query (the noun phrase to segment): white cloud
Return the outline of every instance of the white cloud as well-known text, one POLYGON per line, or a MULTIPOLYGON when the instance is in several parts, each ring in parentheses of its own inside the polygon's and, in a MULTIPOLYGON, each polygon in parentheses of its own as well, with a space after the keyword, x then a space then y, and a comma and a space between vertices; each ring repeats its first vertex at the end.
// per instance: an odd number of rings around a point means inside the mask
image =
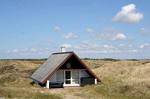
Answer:
POLYGON ((26 52, 30 49, 26 48, 22 48, 24 49, 22 49, 18 50, 22 52, 26 52))
POLYGON ((98 46, 97 44, 93 44, 87 41, 84 41, 82 42, 78 45, 75 46, 75 49, 84 50, 92 49, 95 50, 99 47, 98 46))
POLYGON ((137 53, 139 51, 136 49, 131 49, 133 50, 129 50, 129 52, 137 53))
POLYGON ((127 39, 127 36, 125 34, 118 30, 113 28, 105 28, 105 29, 99 32, 94 32, 93 35, 96 40, 114 40, 112 41, 117 40, 123 40, 127 39))
POLYGON ((82 52, 89 52, 92 53, 90 52, 95 53, 108 53, 119 52, 116 50, 118 49, 114 47, 114 46, 106 44, 101 45, 86 41, 83 42, 81 42, 78 46, 77 44, 74 48, 79 51, 82 52))
POLYGON ((95 32, 94 31, 92 28, 88 28, 87 27, 86 32, 91 33, 95 32))
POLYGON ((127 39, 127 36, 125 34, 115 30, 110 30, 112 31, 105 31, 101 33, 97 33, 95 37, 99 40, 114 40, 112 41, 117 40, 123 40, 127 39))
POLYGON ((75 39, 79 37, 75 34, 71 32, 69 33, 63 38, 68 39, 75 39))
POLYGON ((71 44, 62 44, 61 47, 70 48, 72 47, 71 44))
POLYGON ((121 33, 117 33, 116 36, 115 34, 112 40, 125 40, 127 38, 125 34, 121 33))
POLYGON ((62 29, 58 26, 55 26, 54 29, 54 31, 58 32, 62 29))
POLYGON ((108 45, 106 44, 102 46, 107 49, 112 49, 114 47, 112 45, 108 45))
POLYGON ((123 6, 121 10, 122 11, 120 11, 113 17, 113 21, 115 21, 125 23, 138 23, 142 18, 143 20, 143 14, 139 12, 137 12, 137 9, 135 4, 129 4, 124 6, 123 6))
POLYGON ((143 43, 145 44, 141 44, 140 47, 141 49, 146 48, 150 48, 150 44, 148 43, 143 43))
POLYGON ((140 29, 140 33, 144 35, 149 35, 150 33, 150 29, 148 28, 144 28, 144 27, 140 29))
POLYGON ((13 53, 16 53, 20 51, 17 49, 12 50, 13 53))
POLYGON ((133 46, 126 44, 110 45, 112 44, 98 44, 90 42, 81 42, 81 43, 75 46, 74 47, 75 50, 81 53, 86 53, 84 52, 89 53, 106 53, 104 54, 112 53, 110 54, 115 53, 120 53, 118 54, 125 53, 138 53, 139 51, 138 47, 137 46, 133 46))
POLYGON ((36 52, 38 50, 35 48, 31 48, 30 51, 32 52, 36 52))
POLYGON ((16 49, 8 50, 7 53, 12 54, 17 54, 15 53, 23 55, 24 53, 24 55, 27 54, 32 54, 45 53, 51 51, 47 49, 49 48, 24 48, 20 49, 16 49))

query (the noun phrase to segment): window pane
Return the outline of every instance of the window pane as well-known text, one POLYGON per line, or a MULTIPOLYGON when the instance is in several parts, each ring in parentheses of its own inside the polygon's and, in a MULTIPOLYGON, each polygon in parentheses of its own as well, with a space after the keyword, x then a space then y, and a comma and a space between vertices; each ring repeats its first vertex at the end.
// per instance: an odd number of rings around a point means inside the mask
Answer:
POLYGON ((75 79, 79 79, 79 72, 77 71, 72 71, 72 78, 75 79))
POLYGON ((72 84, 79 84, 79 79, 72 79, 72 84))
POLYGON ((70 84, 71 82, 71 80, 67 80, 66 79, 65 84, 70 84))
POLYGON ((72 71, 72 84, 79 84, 79 71, 72 71))
POLYGON ((65 71, 65 77, 66 79, 70 79, 71 77, 71 71, 65 71))

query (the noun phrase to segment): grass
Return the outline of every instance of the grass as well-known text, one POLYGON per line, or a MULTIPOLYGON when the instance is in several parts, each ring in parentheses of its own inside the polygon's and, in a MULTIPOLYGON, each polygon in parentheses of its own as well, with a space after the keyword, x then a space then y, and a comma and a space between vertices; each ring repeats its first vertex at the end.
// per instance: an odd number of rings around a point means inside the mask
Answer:
POLYGON ((30 91, 27 89, 13 88, 15 87, 10 88, 12 87, 7 88, 5 87, 1 87, 0 90, 0 97, 4 97, 10 99, 14 99, 12 98, 19 99, 61 99, 61 97, 60 96, 55 94, 52 94, 48 93, 50 94, 45 93, 35 92, 30 91))
POLYGON ((33 85, 31 84, 32 80, 28 78, 39 66, 41 64, 45 61, 41 60, 29 60, 31 61, 25 60, 1 60, 0 63, 0 97, 4 97, 7 99, 64 99, 116 99, 150 99, 150 77, 150 61, 148 60, 137 61, 127 60, 114 61, 108 60, 107 61, 103 60, 84 60, 84 61, 98 76, 102 81, 103 82, 97 85, 90 85, 83 87, 75 88, 53 89, 44 89, 37 85, 33 85))
POLYGON ((150 70, 150 66, 149 62, 146 62, 143 66, 143 62, 139 61, 117 61, 119 62, 115 62, 105 63, 102 67, 94 69, 94 70, 101 78, 103 82, 103 86, 102 84, 99 89, 100 93, 106 94, 106 96, 110 96, 111 98, 112 99, 150 99, 150 87, 148 87, 150 84, 149 85, 150 78, 149 80, 150 70), (114 97, 116 98, 113 98, 114 97))
POLYGON ((7 99, 39 99, 62 99, 62 97, 60 95, 48 93, 42 93, 40 88, 38 87, 40 86, 33 86, 30 84, 31 80, 30 81, 29 77, 34 70, 33 68, 37 67, 39 62, 35 62, 35 64, 27 61, 0 61, 0 97, 5 97, 7 99), (34 88, 39 88, 39 90, 35 90, 34 88))

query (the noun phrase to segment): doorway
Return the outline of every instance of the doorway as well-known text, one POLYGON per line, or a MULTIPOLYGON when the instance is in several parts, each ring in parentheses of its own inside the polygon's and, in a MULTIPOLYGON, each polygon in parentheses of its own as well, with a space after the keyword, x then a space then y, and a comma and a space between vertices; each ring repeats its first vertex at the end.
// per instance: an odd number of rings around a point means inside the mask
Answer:
POLYGON ((64 85, 67 86, 79 86, 79 70, 65 70, 64 73, 64 85))

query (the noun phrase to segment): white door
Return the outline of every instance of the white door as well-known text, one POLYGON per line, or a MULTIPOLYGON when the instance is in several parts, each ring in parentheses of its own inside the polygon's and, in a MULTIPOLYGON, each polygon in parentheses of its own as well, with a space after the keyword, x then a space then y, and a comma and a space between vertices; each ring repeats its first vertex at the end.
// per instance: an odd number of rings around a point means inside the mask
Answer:
POLYGON ((64 76, 65 79, 64 80, 64 86, 79 86, 79 71, 77 70, 66 70, 64 73, 65 78, 64 76))

